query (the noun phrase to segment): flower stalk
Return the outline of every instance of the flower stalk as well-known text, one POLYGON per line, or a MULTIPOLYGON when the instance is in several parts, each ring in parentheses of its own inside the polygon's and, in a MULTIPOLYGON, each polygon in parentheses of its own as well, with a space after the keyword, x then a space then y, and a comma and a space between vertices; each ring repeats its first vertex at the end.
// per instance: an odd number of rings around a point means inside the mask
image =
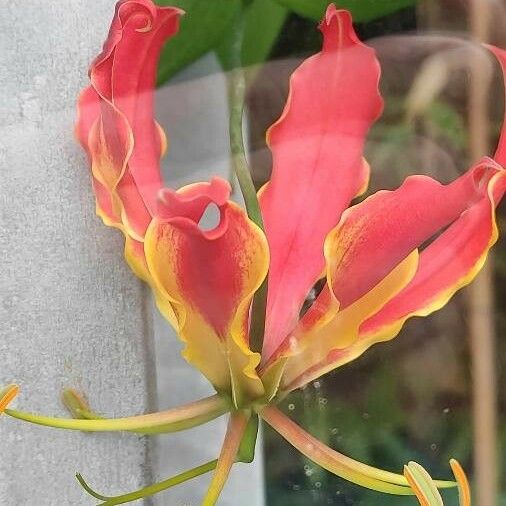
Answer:
MULTIPOLYGON (((230 50, 232 61, 232 69, 228 72, 227 77, 229 112, 229 131, 231 155, 231 160, 234 172, 238 180, 248 216, 260 229, 265 230, 256 190, 252 179, 251 172, 246 156, 243 133, 243 117, 247 88, 246 78, 241 59, 241 54, 244 26, 244 22, 241 17, 235 28, 231 43, 230 50)), ((265 327, 265 318, 266 312, 268 283, 266 278, 255 294, 252 305, 250 333, 250 349, 261 354, 265 327)))

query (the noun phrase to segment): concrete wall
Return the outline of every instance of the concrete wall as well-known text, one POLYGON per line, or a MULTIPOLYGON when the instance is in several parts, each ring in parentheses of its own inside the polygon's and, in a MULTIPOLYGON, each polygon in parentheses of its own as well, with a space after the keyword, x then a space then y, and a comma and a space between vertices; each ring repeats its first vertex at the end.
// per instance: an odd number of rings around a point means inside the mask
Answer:
MULTIPOLYGON (((111 415, 121 415, 151 410, 153 403, 151 333, 147 332, 143 287, 130 273, 122 259, 122 241, 119 233, 106 228, 95 216, 86 162, 72 135, 76 95, 87 79, 86 70, 91 57, 97 53, 106 34, 113 7, 112 0, 93 0, 93 9, 88 0, 68 0, 64 2, 14 1, 1 0, 0 5, 0 169, 2 174, 0 228, 1 267, 0 274, 0 383, 19 382, 24 390, 17 403, 19 408, 58 415, 65 415, 58 398, 63 387, 73 386, 87 391, 95 409, 111 415)), ((71 504, 91 504, 72 476, 79 470, 101 491, 124 491, 136 488, 151 480, 147 439, 127 434, 90 435, 40 428, 2 417, 0 424, 0 502, 1 506, 71 504)))
MULTIPOLYGON (((79 89, 86 83, 86 69, 91 58, 97 53, 107 32, 114 5, 113 0, 70 0, 54 2, 0 0, 0 168, 3 177, 0 186, 0 384, 19 382, 24 389, 15 406, 32 411, 64 416, 58 397, 61 389, 69 385, 87 392, 94 408, 108 415, 117 416, 154 410, 157 398, 151 324, 154 312, 143 286, 130 274, 122 258, 122 241, 119 233, 107 228, 96 218, 85 159, 72 137, 75 98, 79 89)), ((170 435, 157 438, 158 450, 154 459, 148 439, 129 434, 83 434, 31 426, 2 416, 0 423, 0 502, 1 506, 94 504, 94 500, 84 494, 73 478, 74 471, 81 471, 94 487, 105 494, 126 492, 217 455, 224 429, 224 420, 186 435, 170 435)), ((158 321, 157 365, 161 408, 207 394, 210 386, 178 357, 178 345, 174 336, 158 321)), ((261 468, 241 466, 234 470, 232 480, 224 493, 222 504, 237 504, 237 492, 242 490, 242 505, 262 505, 261 468)), ((208 478, 162 495, 156 504, 199 504, 208 478)), ((206 172, 226 161, 226 143, 214 146, 223 150, 214 162, 198 148, 206 172)), ((222 82, 206 107, 201 103, 202 111, 219 110, 225 102, 222 82)), ((190 138, 184 133, 176 142, 200 146, 195 134, 190 138)), ((188 163, 189 146, 180 151, 179 168, 188 163)), ((200 128, 201 146, 210 141, 205 129, 200 128)), ((168 128, 175 147, 177 136, 168 128)), ((177 180, 168 183, 177 187, 177 180)))

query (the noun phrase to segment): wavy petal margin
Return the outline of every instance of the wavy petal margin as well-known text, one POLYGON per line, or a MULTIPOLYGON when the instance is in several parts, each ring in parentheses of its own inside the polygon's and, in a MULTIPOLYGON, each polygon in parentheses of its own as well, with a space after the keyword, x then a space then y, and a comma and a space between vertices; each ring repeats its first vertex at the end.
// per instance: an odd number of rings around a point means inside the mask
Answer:
POLYGON ((266 276, 269 262, 267 241, 261 230, 248 219, 244 211, 236 205, 226 200, 230 191, 229 184, 222 180, 217 184, 227 191, 221 193, 210 188, 206 198, 202 199, 197 193, 189 199, 175 191, 165 195, 165 205, 148 229, 145 240, 145 251, 148 268, 161 298, 169 303, 175 314, 180 337, 187 344, 183 354, 187 361, 202 371, 219 392, 227 394, 232 392, 235 405, 240 406, 248 401, 262 396, 265 390, 255 370, 261 357, 249 349, 248 324, 250 303, 254 294, 266 276), (220 210, 220 222, 213 230, 205 231, 199 228, 198 222, 204 211, 211 202, 220 210))
POLYGON ((481 268, 498 234, 495 222, 495 208, 506 190, 506 171, 490 159, 485 158, 461 177, 446 186, 426 177, 412 176, 396 191, 381 191, 345 212, 342 221, 328 236, 325 249, 327 260, 327 286, 303 320, 313 321, 315 313, 324 324, 303 329, 300 335, 294 334, 297 346, 301 345, 301 352, 288 360, 280 388, 290 390, 356 358, 374 343, 387 340, 397 335, 405 321, 412 316, 424 316, 444 306, 456 291, 472 281, 481 268), (322 308, 330 290, 334 298, 340 302, 339 312, 326 318, 322 308), (406 261, 408 253, 439 234, 421 253, 418 264, 406 261), (310 342, 310 347, 305 348, 304 339, 310 342), (381 290, 382 282, 390 289, 381 290), (402 262, 407 262, 403 273, 402 262))
POLYGON ((444 306, 457 290, 470 283, 481 269, 486 259, 488 252, 497 240, 498 231, 495 219, 495 209, 506 191, 506 171, 490 161, 487 168, 489 178, 480 189, 481 195, 470 207, 421 253, 419 270, 409 285, 388 303, 375 315, 363 323, 360 332, 359 347, 395 337, 407 319, 414 316, 426 316, 444 306))
POLYGON ((379 310, 409 284, 415 275, 419 264, 419 252, 415 250, 397 266, 386 277, 364 296, 343 310, 338 312, 328 320, 307 329, 301 328, 301 335, 297 337, 297 341, 304 351, 300 353, 294 353, 288 358, 280 386, 282 392, 290 391, 303 386, 335 368, 334 357, 340 355, 341 350, 349 348, 358 340, 360 326, 364 321, 379 310))
POLYGON ((369 175, 368 165, 362 158, 365 137, 371 125, 381 113, 382 101, 378 89, 380 70, 374 50, 361 43, 354 32, 350 14, 330 5, 320 27, 324 38, 322 51, 304 62, 292 75, 288 100, 281 117, 268 131, 267 140, 273 155, 273 168, 271 180, 260 192, 259 197, 271 254, 267 316, 263 355, 264 359, 268 359, 296 324, 303 301, 324 269, 323 247, 325 236, 335 225, 353 197, 364 191, 369 175))
POLYGON ((170 7, 157 7, 149 0, 123 0, 118 2, 108 37, 102 52, 92 63, 90 69, 90 85, 80 93, 75 134, 90 159, 94 190, 97 201, 97 212, 107 225, 117 226, 137 240, 141 240, 155 210, 157 193, 161 186, 159 160, 166 148, 165 134, 153 117, 153 92, 159 55, 164 42, 177 33, 181 10, 170 7))

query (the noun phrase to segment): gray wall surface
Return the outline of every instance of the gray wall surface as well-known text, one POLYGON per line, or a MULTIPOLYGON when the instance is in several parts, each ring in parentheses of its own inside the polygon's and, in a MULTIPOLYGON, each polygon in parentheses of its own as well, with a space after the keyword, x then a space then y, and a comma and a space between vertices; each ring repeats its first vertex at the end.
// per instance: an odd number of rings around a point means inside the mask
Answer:
MULTIPOLYGON (((101 412, 116 416, 143 412, 152 409, 151 333, 146 332, 143 287, 130 273, 122 258, 122 240, 119 233, 105 227, 95 215, 86 160, 73 138, 74 109, 77 93, 87 80, 86 71, 90 60, 99 50, 107 31, 113 8, 112 0, 93 0, 93 9, 88 0, 69 0, 65 2, 13 1, 1 0, 0 5, 0 165, 2 180, 0 187, 0 287, 0 384, 19 382, 23 390, 15 406, 28 410, 62 416, 66 414, 59 401, 61 389, 71 385, 87 392, 94 407, 101 412)), ((137 488, 151 480, 147 439, 127 434, 88 435, 32 426, 2 416, 0 420, 0 504, 4 506, 93 504, 74 480, 74 471, 81 471, 101 492, 119 492, 137 488)))
MULTIPOLYGON (((66 417, 58 398, 63 387, 73 386, 87 393, 94 409, 109 416, 121 416, 166 408, 210 394, 209 384, 179 357, 179 344, 165 323, 161 323, 145 290, 129 271, 122 258, 122 240, 118 231, 107 229, 95 215, 86 161, 72 134, 77 93, 86 83, 86 68, 104 40, 114 8, 113 0, 80 1, 52 2, 0 0, 0 169, 3 173, 0 188, 0 385, 18 381, 24 390, 14 405, 20 409, 66 417), (153 316, 157 319, 156 371, 151 329, 153 316), (157 397, 155 374, 159 377, 157 397)), ((98 491, 107 494, 124 493, 217 456, 225 428, 225 418, 185 434, 160 436, 153 440, 129 434, 83 434, 27 425, 4 416, 0 420, 0 506, 95 504, 74 481, 74 471, 80 471, 98 491)), ((166 125, 172 144, 168 162, 176 171, 167 178, 170 186, 177 186, 184 180, 206 179, 216 170, 225 177, 228 173, 226 130, 219 129, 219 142, 209 128, 227 125, 223 81, 210 83, 210 96, 200 96, 190 83, 176 85, 163 100, 160 122, 166 125), (183 104, 171 106, 171 97, 182 96, 210 121, 185 123, 183 104), (195 90, 197 101, 187 95, 195 90)), ((260 506, 263 502, 261 464, 237 466, 219 504, 236 505, 239 491, 242 506, 260 506)), ((160 495, 154 502, 161 505, 198 505, 210 476, 160 495)))

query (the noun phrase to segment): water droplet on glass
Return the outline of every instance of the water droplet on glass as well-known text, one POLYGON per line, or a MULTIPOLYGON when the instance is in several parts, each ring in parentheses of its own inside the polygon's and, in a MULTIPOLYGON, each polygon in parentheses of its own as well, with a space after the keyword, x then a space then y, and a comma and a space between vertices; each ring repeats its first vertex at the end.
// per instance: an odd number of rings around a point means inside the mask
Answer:
POLYGON ((293 411, 295 408, 295 404, 291 403, 288 405, 288 409, 291 411, 293 411))
POLYGON ((431 450, 434 451, 437 449, 437 445, 434 443, 430 445, 431 450))
POLYGON ((290 349, 292 352, 296 352, 298 348, 298 343, 297 339, 293 336, 290 336, 289 341, 289 345, 290 349))
POLYGON ((322 483, 318 481, 314 483, 314 486, 319 489, 320 487, 321 489, 322 483))

